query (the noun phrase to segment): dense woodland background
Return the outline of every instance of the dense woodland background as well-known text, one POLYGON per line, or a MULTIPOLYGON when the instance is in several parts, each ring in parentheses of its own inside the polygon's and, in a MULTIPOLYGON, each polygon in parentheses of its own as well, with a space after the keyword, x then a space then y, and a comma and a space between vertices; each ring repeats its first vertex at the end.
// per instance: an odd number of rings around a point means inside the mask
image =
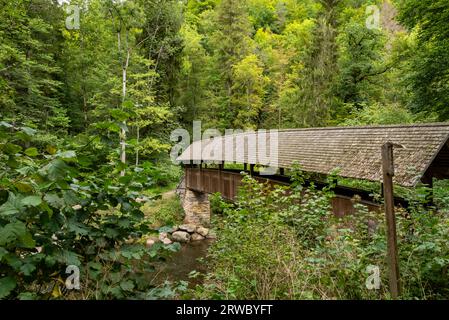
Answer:
POLYGON ((447 3, 443 1, 376 1, 354 0, 267 0, 117 1, 95 0, 70 2, 80 6, 80 30, 67 30, 65 22, 72 12, 65 12, 64 7, 50 0, 10 1, 2 0, 1 4, 0 31, 2 40, 0 50, 0 106, 1 118, 12 123, 20 123, 43 130, 49 140, 79 133, 104 134, 119 128, 110 126, 110 120, 127 123, 128 139, 134 153, 139 150, 149 157, 168 150, 168 133, 173 127, 184 126, 190 129, 192 120, 204 120, 204 126, 221 129, 232 128, 283 128, 340 125, 407 123, 418 121, 443 121, 448 119, 448 73, 449 55, 445 49, 448 40, 447 3), (381 12, 380 29, 368 29, 366 23, 373 13, 365 11, 368 5, 377 5, 381 12), (122 82, 123 68, 127 73, 127 92, 123 94, 122 82))
MULTIPOLYGON (((203 120, 203 128, 261 129, 449 121, 449 2, 445 0, 97 0, 70 0, 80 8, 80 29, 68 29, 65 21, 73 16, 73 10, 55 0, 0 0, 0 298, 146 299, 176 297, 215 298, 300 298, 304 299, 387 298, 384 229, 372 234, 363 228, 368 213, 363 210, 348 221, 334 221, 328 209, 333 189, 303 191, 304 178, 298 168, 290 197, 279 197, 283 190, 268 191, 249 178, 235 207, 214 199, 219 239, 211 249, 211 271, 203 285, 188 293, 186 283, 156 285, 147 279, 154 263, 179 248, 176 244, 145 249, 145 235, 162 233, 164 226, 181 222, 179 201, 153 202, 153 196, 174 188, 180 177, 179 169, 171 164, 167 156, 171 148, 170 133, 179 126, 191 130, 193 120, 203 120), (63 291, 66 265, 82 266, 83 289, 74 293, 63 291), (365 267, 371 263, 382 267, 383 288, 377 292, 365 290, 365 267), (380 9, 380 28, 367 28, 374 12, 366 9, 374 4, 380 9)), ((448 226, 449 199, 444 182, 434 189, 437 207, 428 207, 425 187, 407 191, 412 209, 399 213, 400 256, 405 298, 448 298, 449 271, 448 226)), ((384 223, 381 215, 370 219, 384 223)))

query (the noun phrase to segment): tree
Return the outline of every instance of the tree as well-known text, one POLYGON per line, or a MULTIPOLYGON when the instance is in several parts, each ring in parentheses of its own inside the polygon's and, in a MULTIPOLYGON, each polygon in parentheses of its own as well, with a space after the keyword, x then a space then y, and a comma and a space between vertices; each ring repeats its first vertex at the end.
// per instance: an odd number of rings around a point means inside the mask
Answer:
POLYGON ((213 43, 215 51, 216 66, 219 71, 222 85, 222 89, 220 95, 220 102, 219 112, 221 120, 220 128, 228 128, 232 125, 237 113, 236 107, 233 103, 234 99, 234 78, 233 69, 235 65, 251 52, 251 27, 246 9, 246 2, 239 0, 222 0, 217 9, 216 31, 213 36, 213 43))
POLYGON ((234 123, 237 127, 249 129, 260 129, 262 122, 265 93, 266 86, 269 82, 269 78, 264 75, 264 68, 257 56, 253 54, 246 57, 233 67, 233 74, 234 83, 233 87, 234 97, 233 104, 236 105, 238 110, 237 117, 234 123))
POLYGON ((444 0, 404 0, 398 1, 399 7, 399 18, 401 22, 416 34, 416 40, 415 53, 410 60, 411 65, 405 83, 409 85, 412 99, 411 104, 412 110, 416 113, 424 112, 428 115, 436 113, 440 120, 449 120, 449 52, 447 49, 449 45, 449 25, 447 22, 449 18, 449 2, 444 0))
POLYGON ((26 122, 34 126, 39 126, 47 130, 53 129, 66 129, 69 123, 65 115, 66 111, 61 105, 59 98, 59 90, 61 83, 59 78, 60 70, 55 62, 62 39, 56 31, 58 27, 57 21, 62 21, 60 9, 48 0, 40 0, 31 2, 23 1, 12 2, 2 0, 0 10, 0 36, 2 40, 0 44, 0 111, 3 118, 18 122, 26 122))

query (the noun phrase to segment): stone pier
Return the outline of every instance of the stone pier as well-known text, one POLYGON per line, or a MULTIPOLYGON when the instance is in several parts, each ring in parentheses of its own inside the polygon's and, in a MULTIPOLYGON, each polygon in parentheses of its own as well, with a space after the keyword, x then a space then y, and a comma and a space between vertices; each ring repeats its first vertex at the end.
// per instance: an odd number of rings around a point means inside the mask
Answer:
POLYGON ((189 189, 185 189, 183 193, 181 198, 183 207, 185 212, 185 217, 184 224, 191 224, 197 226, 210 227, 211 222, 210 201, 209 202, 208 194, 194 191, 189 189))

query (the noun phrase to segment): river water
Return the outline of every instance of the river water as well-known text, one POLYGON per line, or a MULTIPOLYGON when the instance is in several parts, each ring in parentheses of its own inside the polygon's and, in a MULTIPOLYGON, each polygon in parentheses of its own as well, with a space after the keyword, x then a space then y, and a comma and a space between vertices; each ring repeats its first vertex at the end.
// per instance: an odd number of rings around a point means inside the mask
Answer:
POLYGON ((208 249, 212 242, 212 240, 205 240, 203 241, 196 241, 185 244, 182 247, 179 251, 175 253, 164 262, 159 264, 156 268, 156 275, 155 282, 161 284, 167 281, 173 282, 184 281, 189 282, 189 286, 192 287, 202 282, 202 277, 192 279, 188 276, 193 270, 204 274, 207 270, 206 258, 208 249), (204 261, 199 261, 200 259, 204 261))

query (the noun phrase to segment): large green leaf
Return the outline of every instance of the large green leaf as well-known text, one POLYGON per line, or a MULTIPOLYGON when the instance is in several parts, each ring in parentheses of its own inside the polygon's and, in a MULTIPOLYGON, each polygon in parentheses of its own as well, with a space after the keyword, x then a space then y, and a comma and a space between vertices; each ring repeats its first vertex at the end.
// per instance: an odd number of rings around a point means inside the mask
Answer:
POLYGON ((64 199, 60 197, 55 193, 49 193, 44 196, 44 200, 51 206, 55 208, 60 209, 65 205, 64 199))
POLYGON ((5 246, 10 243, 17 242, 17 246, 21 246, 25 248, 35 248, 35 242, 32 237, 32 236, 28 231, 25 224, 19 221, 15 221, 17 222, 10 223, 0 229, 0 246, 5 246))
POLYGON ((22 151, 22 147, 18 145, 10 143, 6 143, 2 148, 5 153, 10 155, 14 155, 22 151))
POLYGON ((21 129, 20 127, 21 131, 30 136, 34 136, 36 134, 37 130, 27 127, 21 127, 21 129))
POLYGON ((36 269, 35 265, 30 263, 26 263, 28 264, 25 264, 20 267, 20 271, 26 276, 30 276, 36 269))
POLYGON ((32 147, 34 148, 29 148, 25 150, 25 154, 31 157, 36 157, 39 153, 37 149, 37 148, 32 147))
POLYGON ((57 181, 65 178, 68 174, 70 170, 70 169, 64 161, 60 159, 55 159, 46 166, 44 168, 48 175, 48 178, 52 181, 57 181))
POLYGON ((0 207, 0 216, 5 215, 3 216, 12 215, 19 213, 23 207, 20 196, 16 196, 13 192, 9 192, 9 196, 7 201, 1 206, 0 207))
POLYGON ((8 254, 8 251, 4 248, 0 247, 0 261, 2 260, 4 256, 8 254))
POLYGON ((0 279, 0 299, 4 299, 5 298, 10 294, 12 290, 14 290, 17 284, 16 280, 14 278, 10 277, 5 277, 0 279))
POLYGON ((40 196, 29 196, 27 197, 26 197, 21 200, 22 204, 22 205, 27 206, 35 207, 39 206, 42 202, 42 200, 40 196))

